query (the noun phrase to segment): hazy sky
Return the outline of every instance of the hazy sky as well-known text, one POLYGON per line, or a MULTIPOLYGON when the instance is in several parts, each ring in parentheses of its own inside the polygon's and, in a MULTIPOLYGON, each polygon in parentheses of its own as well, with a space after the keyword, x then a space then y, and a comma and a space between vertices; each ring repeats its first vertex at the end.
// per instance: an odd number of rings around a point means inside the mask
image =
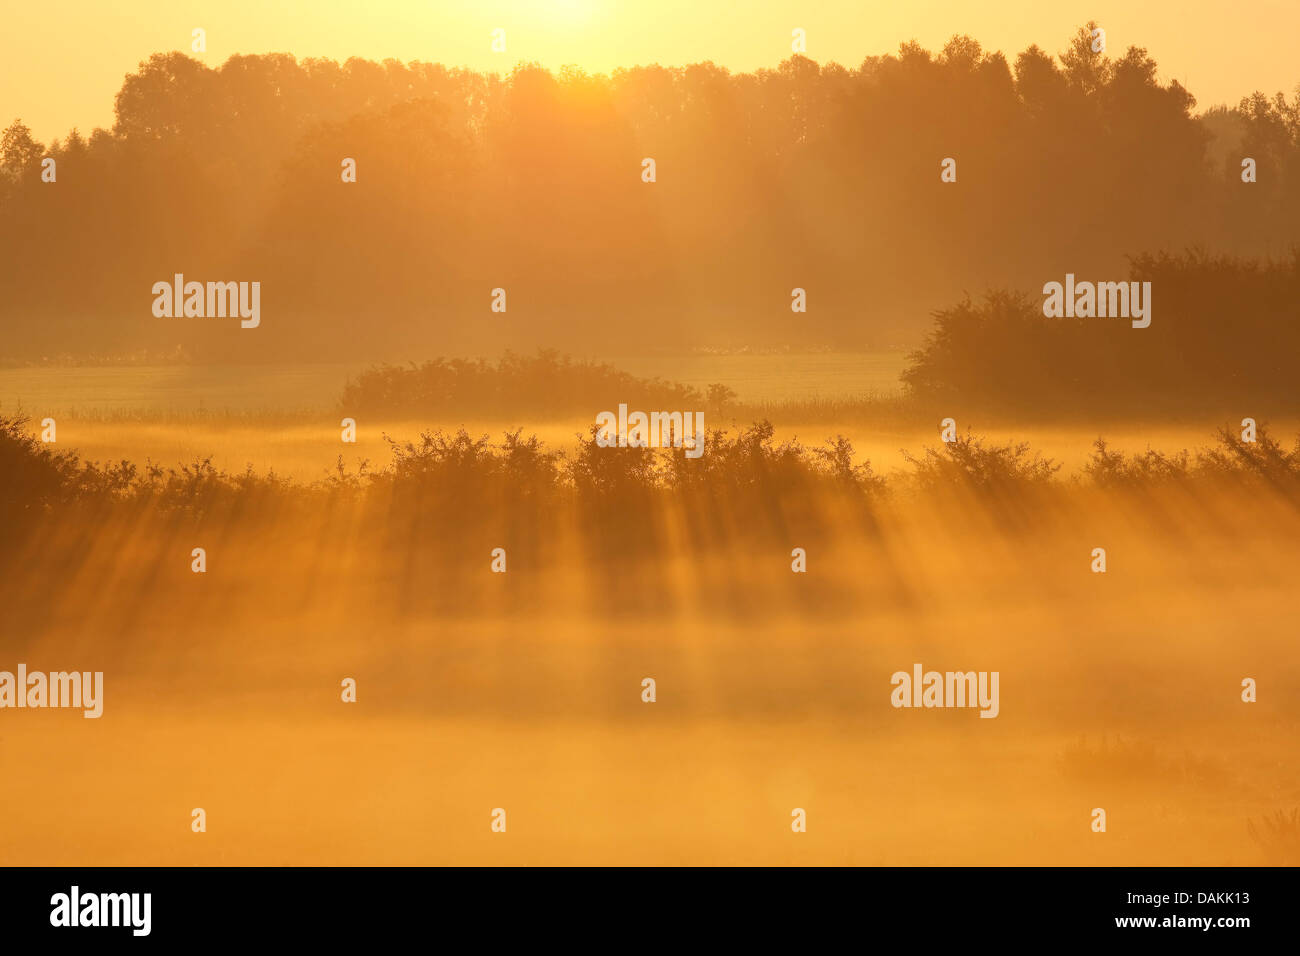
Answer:
POLYGON ((207 30, 207 53, 195 55, 214 67, 234 53, 288 52, 303 57, 423 60, 504 72, 521 59, 553 67, 571 63, 593 72, 652 62, 672 65, 708 60, 738 71, 773 65, 790 55, 791 29, 806 29, 810 57, 855 66, 867 55, 896 52, 900 42, 916 38, 926 48, 937 49, 954 33, 966 33, 1011 57, 1033 42, 1058 54, 1075 28, 1093 17, 1106 29, 1110 53, 1120 53, 1132 44, 1146 47, 1160 65, 1162 79, 1179 79, 1198 97, 1199 107, 1235 102, 1253 90, 1292 92, 1300 82, 1300 61, 1295 54, 1300 27, 1300 0, 1094 0, 1084 3, 1049 0, 557 0, 62 0, 57 4, 9 3, 0 33, 0 126, 21 117, 42 141, 62 136, 74 124, 84 131, 111 124, 113 99, 125 74, 154 51, 189 50, 194 27, 207 30), (507 30, 507 53, 492 53, 489 34, 497 26, 507 30))

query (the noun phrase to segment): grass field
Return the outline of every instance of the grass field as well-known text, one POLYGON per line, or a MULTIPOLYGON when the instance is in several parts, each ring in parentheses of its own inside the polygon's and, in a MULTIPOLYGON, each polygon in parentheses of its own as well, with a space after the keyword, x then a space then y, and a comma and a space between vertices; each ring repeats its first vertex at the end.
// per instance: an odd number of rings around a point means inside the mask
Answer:
MULTIPOLYGON (((341 364, 236 366, 0 366, 0 409, 11 413, 19 406, 38 416, 74 413, 85 416, 123 414, 176 415, 246 413, 280 414, 334 409, 346 382, 369 366, 367 362, 341 364)), ((717 381, 728 385, 746 402, 837 400, 864 394, 896 395, 906 358, 905 352, 823 353, 627 355, 605 359, 615 367, 644 378, 660 377, 702 389, 717 381)))
POLYGON ((1293 666, 1296 514, 1242 501, 1238 519, 1176 499, 1158 507, 1132 500, 1042 516, 1030 533, 1010 534, 963 501, 888 521, 878 537, 813 551, 808 575, 789 574, 787 547, 675 559, 654 569, 590 566, 573 540, 551 541, 544 564, 521 560, 492 581, 484 548, 467 543, 466 561, 484 573, 473 589, 435 575, 407 576, 409 556, 370 552, 329 515, 301 525, 242 521, 215 535, 181 525, 168 537, 129 518, 100 524, 75 572, 55 582, 38 559, 4 586, 44 602, 13 618, 6 653, 35 669, 74 666, 106 671, 105 718, 87 722, 78 712, 10 711, 0 746, 7 784, 0 859, 9 864, 571 863, 1248 864, 1294 859, 1295 846, 1254 842, 1247 827, 1300 802, 1300 769, 1290 757, 1300 722, 1300 688, 1293 666), (889 674, 916 661, 938 668, 994 669, 1002 674, 1001 715, 891 709, 889 674), (645 588, 635 605, 599 599, 617 577, 645 588), (451 588, 461 596, 455 613, 430 612, 422 597, 451 588), (1088 548, 1103 540, 1111 551, 1110 573, 1088 574, 1088 548), (189 546, 209 544, 209 573, 189 573, 189 546), (796 837, 788 828, 793 807, 808 811, 809 833, 796 837), (1241 677, 1259 679, 1259 703, 1239 701, 1241 677), (489 832, 489 812, 507 809, 508 837, 489 832), (358 703, 339 702, 342 677, 358 680, 358 703), (1092 808, 1107 809, 1108 833, 1089 831, 1092 808), (207 810, 208 832, 190 833, 191 808, 207 810), (644 676, 658 680, 657 703, 639 700, 644 676), (522 586, 533 598, 509 611, 506 594, 522 586))
MULTIPOLYGON (((96 502, 46 512, 27 538, 4 537, 4 659, 0 668, 104 670, 104 718, 84 721, 79 711, 8 710, 0 740, 2 864, 760 863, 1241 865, 1300 862, 1300 837, 1282 815, 1300 805, 1300 769, 1292 758, 1300 721, 1300 682, 1292 665, 1300 510, 1277 488, 1153 484, 1106 490, 1069 477, 1088 457, 1093 427, 968 423, 994 440, 1027 440, 1066 466, 1053 494, 900 487, 863 522, 822 489, 759 502, 753 514, 721 499, 705 514, 668 506, 640 533, 633 501, 554 515, 543 534, 482 503, 440 499, 436 484, 362 507, 351 499, 239 496, 207 515, 96 502), (981 720, 973 710, 898 710, 890 706, 890 675, 920 662, 928 668, 1000 672, 1000 716, 981 720), (509 543, 509 573, 489 573, 490 549, 509 543), (791 548, 808 547, 808 573, 791 574, 791 548), (1109 550, 1107 574, 1090 572, 1091 548, 1109 550), (495 807, 508 810, 507 837, 488 828, 495 807), (340 702, 342 678, 357 679, 358 703, 340 702), (1258 703, 1240 700, 1242 678, 1258 680, 1258 703), (790 832, 793 808, 808 811, 808 833, 790 832), (193 547, 207 549, 208 571, 191 573, 193 547), (207 833, 190 832, 192 808, 207 811, 207 833), (645 676, 659 682, 655 704, 640 700, 645 676), (1109 815, 1105 834, 1089 829, 1095 807, 1109 815)), ((461 421, 361 421, 357 445, 340 443, 336 413, 283 407, 224 417, 101 408, 60 420, 57 450, 170 465, 210 455, 219 468, 269 470, 306 482, 322 477, 339 457, 390 464, 382 433, 401 439, 461 421)), ((900 451, 937 445, 937 424, 890 428, 784 422, 775 435, 815 444, 840 431, 885 475, 909 468, 900 451)), ((1218 421, 1115 424, 1104 432, 1116 448, 1132 452, 1208 446, 1218 421)), ((582 421, 465 423, 494 437, 517 425, 570 454, 582 421)))

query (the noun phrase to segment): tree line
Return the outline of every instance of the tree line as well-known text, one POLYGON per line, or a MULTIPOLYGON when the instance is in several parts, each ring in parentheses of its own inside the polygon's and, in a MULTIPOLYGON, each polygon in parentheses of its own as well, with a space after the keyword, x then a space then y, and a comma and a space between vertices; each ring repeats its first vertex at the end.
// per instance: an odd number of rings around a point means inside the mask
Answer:
POLYGON ((185 348, 202 359, 268 360, 402 356, 548 345, 579 351, 743 343, 878 346, 915 341, 933 312, 973 288, 1035 289, 1066 271, 1118 277, 1128 256, 1201 245, 1212 253, 1250 258, 1285 255, 1300 223, 1300 99, 1254 93, 1234 107, 1196 113, 1194 96, 1176 81, 1163 82, 1145 49, 1094 53, 1085 27, 1056 56, 1034 45, 1010 58, 961 35, 934 52, 913 43, 850 67, 794 56, 774 68, 736 74, 710 63, 623 68, 606 75, 522 65, 503 77, 433 64, 236 55, 214 69, 180 53, 156 54, 122 82, 112 127, 38 144, 19 121, 0 140, 0 318, 6 326, 5 357, 185 348), (266 321, 253 332, 208 319, 154 319, 150 286, 179 272, 199 280, 261 280, 266 321), (808 312, 791 313, 791 290, 807 289, 808 312), (490 292, 508 290, 507 312, 489 311, 490 292), (1241 160, 1256 159, 1258 182, 1241 182, 1241 160), (956 160, 956 183, 939 180, 944 158, 956 160), (357 181, 342 182, 341 163, 356 161, 357 181), (655 159, 655 183, 642 181, 644 158, 655 159), (41 180, 46 158, 55 160, 56 182, 41 180))

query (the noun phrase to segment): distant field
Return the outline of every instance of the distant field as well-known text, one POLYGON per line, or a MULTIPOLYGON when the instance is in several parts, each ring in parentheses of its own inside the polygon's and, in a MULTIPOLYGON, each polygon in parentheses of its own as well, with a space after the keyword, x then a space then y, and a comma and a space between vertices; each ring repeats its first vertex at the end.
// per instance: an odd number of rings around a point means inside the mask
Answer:
POLYGON ((839 399, 869 395, 895 395, 901 393, 900 375, 906 364, 907 353, 902 351, 855 353, 747 354, 664 356, 616 356, 608 360, 612 365, 640 377, 659 377, 703 389, 714 382, 732 387, 742 402, 782 402, 839 399))
MULTIPOLYGON (((461 428, 499 441, 504 430, 521 427, 553 448, 570 448, 601 409, 593 406, 591 416, 546 420, 533 415, 358 418, 357 443, 340 442, 338 401, 345 382, 368 366, 358 363, 321 365, 0 368, 0 413, 11 413, 19 406, 36 422, 49 414, 58 420, 58 445, 99 461, 127 459, 172 465, 210 456, 217 467, 234 471, 250 466, 302 481, 316 480, 334 468, 341 453, 350 469, 364 458, 374 467, 388 465, 391 455, 384 434, 401 441, 416 439, 422 430, 461 428)), ((816 445, 840 433, 852 440, 858 459, 869 459, 880 473, 907 467, 903 449, 915 454, 937 442, 939 414, 894 418, 884 415, 862 419, 834 405, 848 397, 897 392, 897 376, 905 364, 905 352, 850 353, 616 356, 609 363, 643 378, 656 376, 702 387, 717 381, 735 389, 744 403, 767 404, 720 421, 710 417, 707 426, 732 428, 768 415, 777 426, 777 438, 816 445)), ((968 427, 994 441, 1029 441, 1034 449, 1062 463, 1066 474, 1084 465, 1094 439, 1103 435, 1118 450, 1137 453, 1151 447, 1169 453, 1213 444, 1215 429, 1228 421, 1208 417, 1161 424, 1129 422, 1102 425, 995 421, 943 409, 957 418, 962 431, 968 427)), ((1300 421, 1264 420, 1288 444, 1300 429, 1300 421)))
POLYGON ((255 366, 173 366, 37 367, 0 368, 0 407, 9 412, 19 406, 32 415, 79 413, 83 414, 137 412, 185 415, 197 412, 283 412, 326 409, 336 404, 347 378, 362 371, 366 365, 279 365, 255 366))
MULTIPOLYGON (((335 408, 347 379, 365 370, 370 362, 314 365, 60 367, 0 368, 0 410, 11 411, 20 406, 31 414, 107 414, 134 412, 184 415, 199 412, 278 413, 335 408)), ((702 388, 713 383, 729 385, 744 402, 783 402, 899 393, 906 352, 898 352, 847 353, 614 356, 608 363, 639 377, 656 377, 702 388)))

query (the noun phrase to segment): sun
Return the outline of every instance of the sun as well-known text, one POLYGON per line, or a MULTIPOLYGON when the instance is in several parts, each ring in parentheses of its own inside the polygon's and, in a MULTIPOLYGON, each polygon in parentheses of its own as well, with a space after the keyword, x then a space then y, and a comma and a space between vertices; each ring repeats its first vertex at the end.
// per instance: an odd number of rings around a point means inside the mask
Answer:
POLYGON ((588 20, 593 12, 595 0, 546 0, 543 7, 554 21, 562 23, 579 23, 588 20))

